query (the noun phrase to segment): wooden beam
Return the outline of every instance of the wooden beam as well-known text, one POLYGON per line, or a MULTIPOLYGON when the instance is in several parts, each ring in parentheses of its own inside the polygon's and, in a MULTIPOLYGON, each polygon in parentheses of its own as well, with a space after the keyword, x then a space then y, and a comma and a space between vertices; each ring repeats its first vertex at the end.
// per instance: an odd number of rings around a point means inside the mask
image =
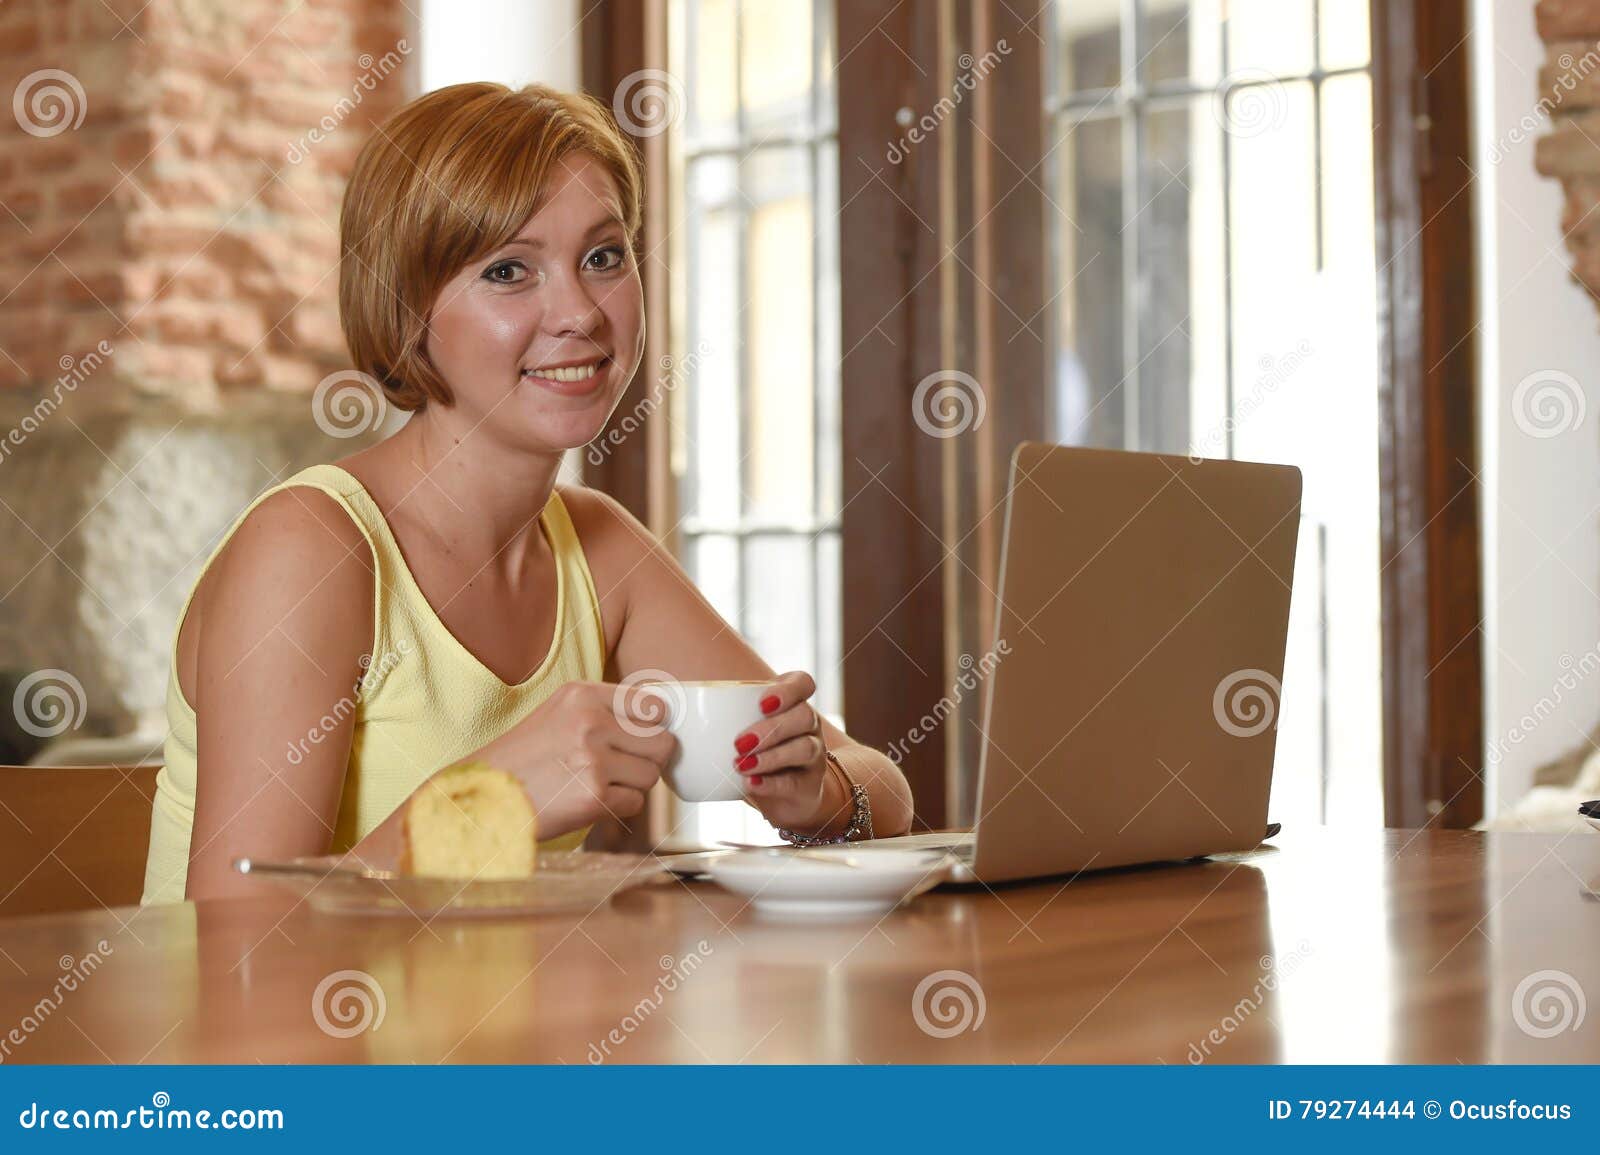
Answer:
POLYGON ((899 110, 932 108, 936 78, 919 74, 912 60, 932 61, 937 43, 937 5, 885 0, 837 0, 841 262, 842 586, 845 721, 854 738, 881 748, 906 748, 901 763, 915 796, 917 828, 944 826, 948 816, 942 734, 925 734, 920 719, 944 695, 944 552, 940 531, 942 442, 922 431, 913 419, 912 396, 919 380, 940 369, 940 239, 927 223, 940 218, 938 150, 919 146, 895 164, 888 149, 905 131, 896 120, 899 110), (901 51, 878 51, 885 38, 901 51))
POLYGON ((1392 826, 1470 826, 1484 814, 1481 599, 1476 437, 1477 427, 1473 201, 1468 137, 1470 100, 1466 0, 1373 0, 1373 67, 1380 352, 1381 583, 1384 665, 1385 822, 1392 826))

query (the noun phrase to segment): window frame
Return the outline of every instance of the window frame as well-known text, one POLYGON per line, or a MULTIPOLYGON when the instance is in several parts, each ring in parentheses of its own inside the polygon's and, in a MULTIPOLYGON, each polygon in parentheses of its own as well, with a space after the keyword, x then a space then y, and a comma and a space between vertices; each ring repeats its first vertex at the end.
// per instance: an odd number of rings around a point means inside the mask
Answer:
MULTIPOLYGON (((836 0, 837 77, 840 204, 841 576, 845 716, 853 737, 885 749, 918 728, 922 713, 945 694, 963 642, 983 643, 993 617, 987 598, 998 568, 999 512, 1011 444, 1043 433, 1047 342, 1033 323, 1046 304, 1043 190, 1035 172, 1046 147, 1040 17, 1000 0, 958 5, 836 0), (929 142, 897 166, 879 162, 902 109, 931 109, 948 89, 959 53, 1004 36, 1013 52, 929 142), (910 419, 914 389, 929 373, 964 367, 986 384, 988 420, 961 439, 929 438, 910 419), (949 492, 959 476, 964 515, 972 530, 955 534, 949 492)), ((1467 142, 1469 101, 1465 0, 1371 0, 1379 293, 1381 533, 1386 824, 1468 826, 1483 815, 1482 649, 1473 324, 1473 215, 1467 142)), ((584 18, 584 84, 604 100, 630 71, 665 66, 665 0, 595 0, 584 18)), ((905 751, 901 765, 915 793, 918 829, 966 823, 960 776, 981 737, 970 718, 905 751)), ((674 547, 664 421, 646 420, 647 436, 631 438, 585 480, 615 494, 674 547)), ((647 246, 669 218, 664 162, 646 138, 647 246)), ((653 271, 646 265, 647 318, 653 334, 667 334, 667 269, 653 271)))

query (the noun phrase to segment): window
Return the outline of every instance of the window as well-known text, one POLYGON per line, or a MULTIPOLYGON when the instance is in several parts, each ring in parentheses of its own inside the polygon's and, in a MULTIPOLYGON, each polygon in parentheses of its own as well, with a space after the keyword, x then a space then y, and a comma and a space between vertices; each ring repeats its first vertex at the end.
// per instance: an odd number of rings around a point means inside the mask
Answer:
MULTIPOLYGON (((837 146, 832 78, 835 55, 830 3, 674 0, 669 9, 669 72, 684 81, 685 115, 669 140, 670 195, 679 224, 668 241, 673 281, 671 354, 684 386, 673 390, 671 463, 679 507, 678 548, 690 576, 728 621, 779 671, 803 667, 817 678, 816 706, 841 725, 840 628, 837 146)), ((706 841, 771 837, 771 828, 746 803, 685 804, 674 827, 678 836, 706 841)))
POLYGON ((1293 462, 1305 473, 1304 504, 1278 738, 1272 817, 1285 820, 1381 822, 1383 810, 1377 348, 1369 14, 1365 0, 1073 0, 1050 5, 1047 21, 1045 121, 1053 228, 1054 441, 1204 456, 1293 462))

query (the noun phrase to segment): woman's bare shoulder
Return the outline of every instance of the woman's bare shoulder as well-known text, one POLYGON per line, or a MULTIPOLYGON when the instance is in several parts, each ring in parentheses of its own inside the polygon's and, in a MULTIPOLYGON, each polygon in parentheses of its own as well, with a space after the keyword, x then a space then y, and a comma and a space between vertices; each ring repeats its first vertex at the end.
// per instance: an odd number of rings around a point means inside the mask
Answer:
POLYGON ((637 555, 651 550, 658 543, 650 531, 615 498, 604 492, 587 486, 562 484, 556 487, 584 547, 586 555, 598 550, 608 553, 637 555))
MULTIPOLYGON (((190 673, 202 625, 210 637, 220 628, 243 639, 298 623, 307 643, 318 649, 318 632, 337 622, 353 626, 356 633, 370 633, 374 561, 362 531, 334 497, 317 489, 297 486, 269 495, 248 513, 204 574, 195 591, 194 609, 181 626, 179 641, 180 673, 190 673)), ((345 647, 343 625, 321 640, 345 647)))
POLYGON ((245 517, 220 554, 215 569, 305 574, 310 583, 346 572, 370 577, 375 563, 363 532, 337 499, 322 490, 306 486, 293 486, 267 496, 245 517))

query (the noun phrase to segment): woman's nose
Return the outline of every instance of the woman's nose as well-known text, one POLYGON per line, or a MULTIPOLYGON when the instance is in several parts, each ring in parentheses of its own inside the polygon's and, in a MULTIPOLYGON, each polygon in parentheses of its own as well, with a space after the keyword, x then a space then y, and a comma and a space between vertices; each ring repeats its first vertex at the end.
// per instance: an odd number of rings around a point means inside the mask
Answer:
POLYGON ((547 283, 545 324, 550 331, 562 335, 588 336, 596 332, 603 323, 604 315, 598 301, 580 277, 572 275, 554 277, 547 283))

